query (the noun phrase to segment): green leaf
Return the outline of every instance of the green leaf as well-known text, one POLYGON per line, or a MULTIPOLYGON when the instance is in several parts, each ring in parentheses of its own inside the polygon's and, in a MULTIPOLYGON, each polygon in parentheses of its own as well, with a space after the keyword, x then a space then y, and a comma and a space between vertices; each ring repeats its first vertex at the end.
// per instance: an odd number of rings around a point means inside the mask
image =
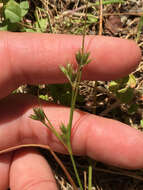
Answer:
POLYGON ((62 132, 60 136, 65 144, 67 145, 68 141, 68 131, 66 126, 62 123, 60 127, 61 131, 62 132))
POLYGON ((118 91, 120 93, 121 93, 125 92, 128 87, 129 86, 131 85, 128 84, 129 80, 129 76, 125 76, 127 77, 124 77, 120 79, 112 81, 109 83, 108 87, 111 92, 116 93, 118 91))
POLYGON ((21 3, 20 1, 21 14, 22 17, 24 17, 27 13, 29 9, 29 5, 28 1, 22 1, 21 3))
POLYGON ((60 127, 60 128, 62 132, 62 134, 65 134, 66 135, 68 131, 67 132, 67 127, 62 123, 60 127))
POLYGON ((127 103, 131 102, 134 96, 134 89, 129 87, 124 89, 119 90, 116 94, 118 98, 119 98, 121 102, 126 103, 127 103))
POLYGON ((36 32, 34 29, 24 28, 26 32, 36 32))
POLYGON ((15 32, 20 30, 22 26, 17 23, 10 23, 9 20, 4 21, 1 25, 0 23, 0 31, 10 31, 15 32))
POLYGON ((13 0, 9 0, 7 4, 5 6, 4 12, 5 18, 9 20, 11 23, 15 23, 20 21, 22 17, 21 16, 21 9, 19 4, 13 0))
POLYGON ((115 80, 120 86, 120 88, 122 88, 126 86, 128 82, 129 78, 129 76, 126 76, 120 79, 116 80, 115 80))
POLYGON ((124 87, 126 88, 119 89, 117 92, 120 94, 126 93, 126 92, 128 89, 128 87, 124 87))
POLYGON ((0 26, 0 31, 8 31, 8 25, 7 24, 3 26, 0 26))
POLYGON ((74 82, 75 76, 75 72, 71 64, 67 64, 64 68, 64 66, 60 66, 60 68, 61 70, 69 81, 72 86, 72 84, 73 80, 74 82))
POLYGON ((39 98, 43 100, 48 101, 49 98, 48 95, 39 95, 39 98))
POLYGON ((143 118, 141 121, 140 119, 140 124, 142 128, 143 126, 143 118))
POLYGON ((45 32, 47 28, 48 22, 47 18, 43 19, 38 19, 37 23, 36 21, 35 23, 36 24, 34 24, 37 32, 45 32))
POLYGON ((110 91, 115 93, 119 88, 119 84, 115 81, 111 81, 108 86, 108 87, 110 91))
POLYGON ((131 104, 128 110, 128 113, 131 115, 135 114, 137 111, 139 106, 135 103, 133 104, 131 104))
POLYGON ((89 53, 84 52, 83 54, 81 50, 79 50, 77 54, 76 52, 76 58, 77 64, 78 64, 82 66, 86 65, 87 64, 91 61, 89 58, 90 53, 89 53))
POLYGON ((89 23, 96 23, 98 21, 97 17, 91 14, 87 14, 87 16, 89 23))
MULTIPOLYGON (((48 90, 50 97, 51 95, 54 102, 55 103, 60 103, 61 105, 70 106, 71 104, 72 92, 72 88, 70 84, 69 83, 66 83, 62 84, 48 84, 48 90)), ((78 92, 77 98, 76 105, 84 105, 85 99, 85 98, 82 94, 81 96, 78 92)))
POLYGON ((143 27, 143 14, 140 18, 138 25, 137 34, 136 42, 138 42, 140 38, 143 27))
POLYGON ((136 85, 136 79, 134 75, 132 74, 129 75, 128 85, 132 88, 134 88, 136 85))
POLYGON ((63 105, 70 106, 71 102, 71 98, 72 90, 71 85, 69 83, 66 83, 62 84, 49 84, 48 87, 49 92, 50 96, 52 96, 54 103, 58 103, 58 102, 63 105))

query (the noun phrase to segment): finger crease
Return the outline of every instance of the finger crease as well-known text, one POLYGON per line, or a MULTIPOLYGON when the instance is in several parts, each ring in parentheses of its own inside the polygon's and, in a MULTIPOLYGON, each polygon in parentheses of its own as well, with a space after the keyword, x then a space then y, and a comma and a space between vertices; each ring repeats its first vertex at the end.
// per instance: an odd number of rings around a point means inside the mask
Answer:
POLYGON ((25 187, 25 184, 23 188, 22 186, 22 190, 26 190, 32 188, 36 185, 39 186, 39 184, 46 183, 49 185, 50 184, 54 184, 55 185, 56 184, 54 180, 50 179, 40 179, 42 180, 38 180, 34 182, 33 180, 29 181, 26 185, 25 187))
MULTIPOLYGON (((78 119, 75 123, 72 128, 71 138, 73 139, 76 133, 76 132, 79 128, 80 127, 82 126, 80 124, 89 117, 89 113, 86 113, 78 119)), ((84 143, 82 147, 84 147, 82 151, 83 154, 86 155, 87 155, 87 143, 88 145, 87 140, 89 138, 87 138, 83 141, 85 142, 81 142, 84 143)), ((88 133, 89 130, 87 130, 87 133, 88 133)), ((88 135, 88 134, 85 135, 89 136, 88 135)))

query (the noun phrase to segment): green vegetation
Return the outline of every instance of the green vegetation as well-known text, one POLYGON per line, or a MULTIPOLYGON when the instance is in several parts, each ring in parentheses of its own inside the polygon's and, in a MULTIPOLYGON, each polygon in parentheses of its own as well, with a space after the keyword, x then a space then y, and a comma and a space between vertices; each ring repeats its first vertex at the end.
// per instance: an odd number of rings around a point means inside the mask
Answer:
MULTIPOLYGON (((107 82, 97 81, 88 81, 80 82, 81 75, 83 66, 89 62, 87 52, 84 52, 84 35, 83 36, 83 42, 81 51, 76 54, 76 59, 78 67, 77 73, 75 72, 71 65, 67 63, 66 67, 62 67, 61 70, 68 80, 70 82, 66 84, 47 84, 43 87, 39 86, 34 86, 28 85, 26 91, 31 93, 47 101, 51 101, 55 103, 59 103, 66 106, 71 106, 71 111, 68 125, 61 124, 61 134, 58 134, 49 120, 41 108, 34 109, 34 113, 31 117, 34 119, 39 120, 51 130, 64 145, 69 152, 77 178, 80 189, 84 189, 78 173, 72 153, 70 137, 73 114, 75 107, 82 109, 91 113, 94 113, 119 120, 141 130, 143 129, 143 117, 142 113, 143 108, 142 104, 143 98, 142 76, 143 68, 143 63, 141 63, 135 72, 121 79, 107 82)), ((0 31, 25 32, 31 32, 75 34, 84 34, 85 31, 89 34, 97 35, 99 28, 99 1, 93 2, 94 1, 89 1, 87 6, 85 1, 79 0, 75 2, 65 1, 60 1, 32 0, 31 1, 25 0, 0 0, 0 31)), ((103 14, 103 35, 120 37, 135 40, 143 50, 143 35, 142 31, 143 25, 143 16, 139 11, 131 13, 133 7, 137 6, 133 1, 113 0, 103 0, 102 4, 104 5, 103 14), (113 20, 118 17, 119 21, 116 21, 115 25, 110 21, 111 16, 113 20)), ((135 178, 134 172, 129 175, 123 170, 112 171, 107 169, 103 169, 97 168, 105 173, 110 173, 128 176, 135 178)), ((88 189, 92 189, 92 179, 93 169, 91 164, 88 169, 88 189)), ((137 1, 139 5, 141 1, 137 1)))

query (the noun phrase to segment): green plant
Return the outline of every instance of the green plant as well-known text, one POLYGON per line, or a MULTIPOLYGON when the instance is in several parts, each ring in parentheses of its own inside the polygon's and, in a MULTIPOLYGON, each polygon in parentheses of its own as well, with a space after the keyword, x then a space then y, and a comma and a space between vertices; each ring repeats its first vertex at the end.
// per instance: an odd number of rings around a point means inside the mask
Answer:
POLYGON ((1 9, 1 17, 3 17, 3 21, 2 19, 0 26, 0 30, 16 31, 21 30, 23 29, 22 25, 20 23, 24 17, 27 13, 29 9, 29 4, 27 0, 21 1, 23 2, 18 3, 14 0, 1 0, 0 2, 4 4, 3 5, 1 9))
MULTIPOLYGON (((42 108, 35 108, 34 111, 34 115, 31 115, 31 118, 35 120, 39 120, 41 122, 52 131, 55 135, 68 151, 72 162, 76 177, 81 190, 83 190, 83 189, 76 166, 73 155, 72 151, 71 142, 71 133, 73 117, 78 92, 79 86, 81 79, 82 71, 84 66, 88 64, 90 62, 89 57, 89 53, 84 52, 84 35, 83 39, 82 48, 76 55, 77 66, 77 70, 74 70, 74 69, 71 64, 67 64, 65 67, 61 66, 60 68, 68 80, 71 85, 72 89, 71 102, 70 115, 68 124, 66 125, 63 123, 61 123, 60 130, 61 128, 61 132, 60 134, 56 131, 54 127, 45 114, 42 108)), ((90 171, 91 174, 91 168, 89 171, 90 171)))
MULTIPOLYGON (((45 0, 36 0, 34 6, 29 5, 35 0, 30 1, 28 0, 0 0, 0 3, 4 3, 0 13, 1 17, 0 24, 0 30, 16 31, 21 32, 43 32, 60 33, 64 33, 81 34, 84 30, 85 25, 84 20, 80 19, 85 16, 84 10, 85 8, 83 1, 76 1, 74 2, 80 2, 80 5, 76 7, 81 8, 80 11, 75 11, 75 5, 74 8, 66 9, 63 2, 70 2, 68 1, 51 1, 52 6, 50 8, 50 12, 48 12, 48 9, 44 8, 43 4, 45 0), (70 16, 65 14, 67 12, 71 12, 70 16), (58 4, 63 3, 63 8, 58 4), (20 5, 25 3, 25 8, 20 5), (54 13, 53 9, 57 10, 54 13), (21 14, 23 10, 25 13, 21 14), (41 4, 38 2, 42 2, 41 4)), ((108 84, 108 88, 106 92, 106 99, 110 99, 109 100, 109 104, 104 105, 102 110, 107 109, 111 106, 111 111, 113 102, 110 103, 112 93, 115 97, 114 101, 119 100, 118 105, 123 105, 127 107, 127 113, 132 114, 136 113, 138 106, 134 100, 136 96, 135 92, 134 85, 138 84, 137 76, 131 76, 125 78, 121 80, 112 81, 108 84)), ((72 85, 68 84, 56 84, 48 85, 49 92, 47 96, 47 94, 40 93, 39 97, 43 99, 48 100, 48 95, 53 96, 52 97, 54 102, 59 102, 64 105, 70 106, 70 101, 72 97, 72 85)), ((99 1, 94 2, 90 1, 88 5, 89 10, 87 16, 86 27, 89 34, 92 27, 93 28, 93 32, 97 33, 94 27, 98 25, 99 18, 98 17, 98 9, 99 1)), ((50 125, 50 121, 45 117, 47 116, 41 117, 43 113, 41 109, 37 110, 36 109, 33 111, 39 113, 40 120, 48 125, 54 133, 54 126, 50 125)), ((120 3, 130 4, 131 1, 113 0, 104 0, 101 2, 105 5, 112 6, 111 4, 120 3)), ((135 39, 139 42, 141 38, 142 20, 142 15, 138 26, 137 36, 133 37, 129 37, 135 39)), ((59 136, 63 141, 68 140, 62 134, 67 132, 66 128, 68 127, 61 123, 61 132, 59 136)), ((92 168, 89 166, 89 184, 88 189, 92 188, 91 187, 92 168)), ((76 106, 78 101, 80 105, 84 98, 77 94, 76 101, 76 106)), ((95 110, 96 105, 96 99, 98 103, 98 91, 95 95, 95 106, 92 105, 93 109, 95 110)), ((120 8, 119 7, 118 13, 123 12, 122 14, 127 13, 120 8)), ((113 10, 108 12, 114 15, 117 10, 111 9, 113 10)), ((117 113, 120 117, 125 114, 121 109, 121 113, 117 113)), ((69 64, 64 72, 66 73, 70 66, 69 64)), ((143 128, 143 121, 141 118, 140 124, 143 128)), ((109 116, 115 119, 114 116, 109 114, 109 116)), ((101 103, 99 109, 102 109, 101 103)), ((128 118, 128 114, 124 117, 128 118)), ((104 83, 105 88, 107 83, 104 83)), ((37 94, 31 91, 32 94, 37 94)), ((105 100, 105 93, 103 95, 105 100)), ((68 8, 70 7, 68 4, 68 8)), ((94 113, 95 111, 91 111, 94 113)))
POLYGON ((110 92, 114 94, 116 98, 120 101, 121 104, 126 104, 128 109, 128 114, 133 114, 137 111, 138 107, 138 105, 132 100, 136 97, 135 96, 136 91, 135 93, 136 80, 135 76, 132 74, 129 75, 121 79, 117 80, 116 80, 109 82, 108 88, 110 92))
MULTIPOLYGON (((70 84, 69 83, 66 83, 62 84, 53 84, 47 85, 47 88, 51 97, 53 98, 53 102, 56 103, 60 103, 61 105, 70 106, 71 102, 72 92, 72 88, 70 84)), ((80 105, 81 106, 84 102, 84 96, 79 94, 78 92, 76 102, 76 106, 80 105)))
POLYGON ((138 42, 140 38, 141 32, 143 28, 143 14, 140 18, 138 25, 137 35, 136 40, 136 42, 138 42))
POLYGON ((113 92, 122 103, 128 103, 132 101, 134 96, 134 88, 136 84, 136 80, 133 74, 129 74, 131 75, 125 77, 118 80, 115 80, 110 82, 108 87, 111 92, 113 92))
MULTIPOLYGON (((68 80, 72 90, 71 95, 71 99, 70 114, 68 124, 66 125, 63 123, 61 123, 60 128, 60 133, 57 132, 52 124, 46 115, 41 107, 39 108, 34 108, 34 114, 29 117, 33 118, 31 119, 38 120, 44 124, 47 128, 51 130, 51 131, 58 139, 64 146, 67 150, 70 156, 72 164, 74 169, 75 175, 77 179, 78 184, 81 190, 83 190, 84 189, 79 176, 76 165, 73 155, 71 143, 71 132, 72 128, 73 116, 75 108, 78 92, 80 81, 81 81, 82 71, 85 65, 87 65, 90 61, 89 57, 90 53, 89 52, 85 52, 84 48, 85 36, 86 24, 86 20, 85 22, 85 26, 83 35, 82 46, 81 50, 78 51, 75 56, 76 58, 77 65, 77 69, 74 69, 72 65, 68 63, 65 67, 61 66, 60 68, 63 73, 68 80)), ((91 189, 91 177, 92 173, 91 166, 89 168, 89 189, 91 189)))
MULTIPOLYGON (((3 6, 1 7, 0 14, 1 15, 0 28, 1 31, 24 32, 45 32, 47 28, 48 23, 50 27, 50 32, 52 32, 52 27, 50 24, 50 19, 48 14, 44 9, 40 8, 37 5, 34 9, 33 7, 34 17, 35 17, 32 22, 29 22, 30 20, 26 18, 31 8, 28 0, 23 0, 18 3, 16 0, 1 0, 0 3, 2 3, 3 6), (46 16, 41 16, 44 14, 46 14, 46 16)), ((30 14, 29 17, 31 17, 30 14)))

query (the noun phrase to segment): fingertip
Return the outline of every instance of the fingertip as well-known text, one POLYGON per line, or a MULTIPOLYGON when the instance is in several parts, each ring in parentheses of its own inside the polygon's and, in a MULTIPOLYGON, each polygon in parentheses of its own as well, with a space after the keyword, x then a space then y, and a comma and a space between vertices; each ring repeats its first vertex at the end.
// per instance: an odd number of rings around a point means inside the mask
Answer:
POLYGON ((132 40, 128 40, 119 38, 102 36, 98 36, 94 37, 90 36, 86 43, 88 48, 86 49, 90 52, 91 62, 91 63, 85 67, 84 74, 85 79, 95 80, 96 77, 97 79, 98 80, 114 80, 126 76, 137 68, 141 59, 141 51, 138 45, 132 40))
POLYGON ((130 72, 134 71, 135 69, 136 68, 137 68, 140 62, 141 58, 141 50, 137 43, 135 41, 131 40, 127 40, 126 47, 127 51, 127 55, 129 66, 131 66, 131 70, 130 72))
POLYGON ((30 149, 23 149, 16 151, 13 160, 11 167, 10 174, 10 188, 15 190, 22 189, 29 189, 31 190, 40 189, 44 190, 49 189, 57 190, 57 186, 52 172, 46 160, 34 149, 30 149))
POLYGON ((142 150, 143 142, 143 134, 139 131, 127 125, 115 120, 103 118, 98 116, 91 115, 89 114, 90 115, 80 122, 75 132, 74 139, 74 144, 73 145, 75 153, 79 153, 84 154, 98 161, 111 165, 122 168, 133 169, 139 169, 143 167, 143 158, 142 160, 143 154, 142 150), (81 146, 76 146, 78 144, 81 146), (80 143, 80 142, 84 142, 85 143, 80 143))

